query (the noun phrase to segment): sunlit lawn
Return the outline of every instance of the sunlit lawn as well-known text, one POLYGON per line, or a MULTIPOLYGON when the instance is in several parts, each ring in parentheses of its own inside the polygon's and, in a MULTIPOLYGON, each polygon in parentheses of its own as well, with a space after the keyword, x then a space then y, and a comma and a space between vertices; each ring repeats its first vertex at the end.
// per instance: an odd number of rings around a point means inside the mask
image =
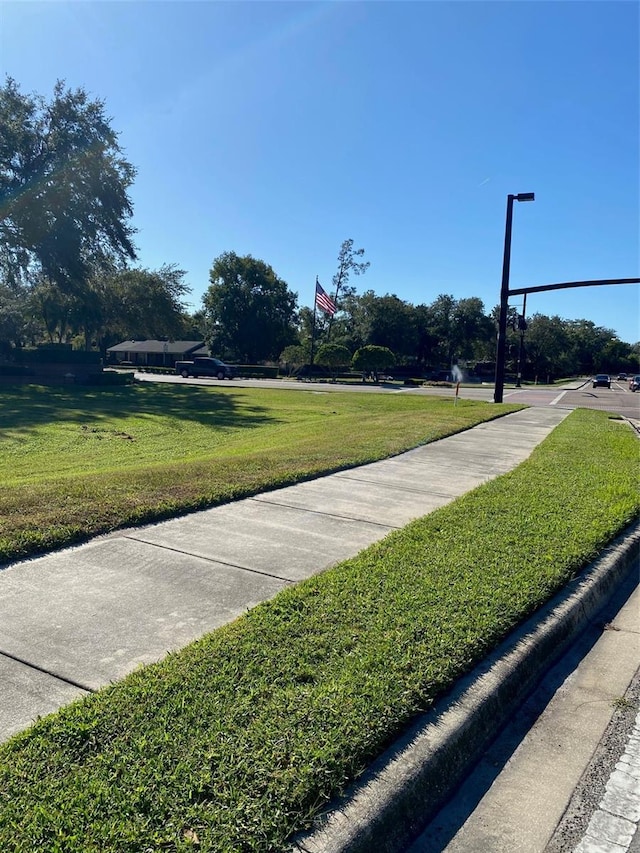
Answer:
POLYGON ((469 427, 518 408, 460 400, 455 407, 451 397, 429 398, 400 394, 386 395, 262 389, 185 387, 157 383, 108 389, 23 387, 1 389, 0 426, 0 559, 4 561, 80 540, 94 534, 223 502, 327 472, 379 459, 469 427))

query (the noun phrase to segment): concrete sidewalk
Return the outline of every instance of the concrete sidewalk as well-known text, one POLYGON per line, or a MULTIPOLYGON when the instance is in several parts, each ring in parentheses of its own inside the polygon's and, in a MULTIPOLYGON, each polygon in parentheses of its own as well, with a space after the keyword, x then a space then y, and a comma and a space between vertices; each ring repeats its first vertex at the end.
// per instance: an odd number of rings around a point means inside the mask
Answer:
POLYGON ((552 408, 529 408, 389 459, 154 525, 120 531, 80 546, 10 565, 0 572, 0 739, 4 739, 76 697, 122 677, 139 665, 154 661, 227 622, 286 587, 355 554, 395 529, 518 465, 569 412, 552 408))

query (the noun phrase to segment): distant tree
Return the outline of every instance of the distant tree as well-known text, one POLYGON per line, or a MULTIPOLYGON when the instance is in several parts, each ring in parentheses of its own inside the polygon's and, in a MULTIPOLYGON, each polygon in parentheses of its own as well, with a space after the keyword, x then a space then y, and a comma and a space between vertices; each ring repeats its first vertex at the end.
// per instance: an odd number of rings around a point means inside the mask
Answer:
POLYGON ((395 363, 395 356, 393 352, 386 347, 372 345, 368 345, 357 350, 352 359, 352 368, 363 373, 363 380, 364 382, 367 374, 372 374, 375 382, 377 383, 379 372, 392 367, 395 363))
POLYGON ((564 321, 558 316, 549 317, 541 314, 535 314, 528 322, 528 326, 525 336, 527 361, 534 378, 543 382, 562 376, 571 375, 573 362, 570 353, 570 342, 564 321))
POLYGON ((104 355, 107 347, 125 339, 139 340, 150 339, 178 339, 184 336, 184 298, 190 290, 183 280, 186 273, 174 264, 165 264, 156 271, 140 268, 124 270, 99 278, 92 283, 89 293, 94 296, 94 300, 86 305, 88 312, 83 322, 83 328, 88 337, 95 338, 104 355))
POLYGON ((458 339, 456 332, 456 319, 455 314, 457 307, 457 302, 453 296, 448 294, 441 294, 427 307, 426 320, 429 334, 434 344, 432 351, 432 365, 441 364, 450 365, 456 353, 458 339))
MULTIPOLYGON (((348 293, 342 298, 339 312, 331 318, 331 342, 346 346, 352 353, 367 341, 362 337, 365 330, 362 320, 361 297, 354 293, 348 293)), ((328 325, 325 321, 324 328, 324 335, 316 333, 316 338, 322 341, 328 339, 328 325)))
POLYGON ((8 354, 13 347, 22 346, 26 341, 25 339, 33 335, 38 336, 42 330, 34 321, 32 315, 28 308, 27 301, 28 295, 23 287, 11 287, 0 283, 0 353, 8 354))
POLYGON ((613 330, 597 326, 592 321, 581 319, 573 321, 564 321, 564 327, 568 338, 573 364, 572 372, 583 375, 589 375, 598 371, 609 369, 602 364, 605 351, 610 342, 618 339, 613 330))
POLYGON ((486 315, 482 300, 476 297, 460 299, 454 308, 453 315, 453 335, 452 346, 454 350, 453 355, 460 359, 482 359, 490 351, 496 336, 496 329, 490 317, 486 315))
POLYGON ((104 102, 90 98, 83 89, 66 89, 63 82, 56 83, 51 101, 37 95, 23 95, 13 78, 8 78, 0 91, 0 272, 6 284, 14 286, 20 281, 27 283, 30 275, 43 278, 71 297, 81 290, 97 268, 134 258, 133 230, 128 223, 133 211, 128 192, 136 171, 124 158, 116 134, 105 115, 104 102))
MULTIPOLYGON (((354 240, 350 238, 342 242, 338 257, 338 268, 332 280, 333 287, 334 301, 340 310, 340 298, 355 294, 355 288, 348 284, 351 273, 358 275, 364 274, 371 263, 357 260, 363 256, 365 250, 361 248, 357 250, 353 249, 354 240)), ((334 317, 329 320, 328 333, 330 335, 334 317)))
POLYGON ((326 367, 330 369, 334 382, 338 370, 349 365, 351 358, 351 352, 343 345, 331 343, 324 343, 319 347, 316 357, 316 363, 326 367))
POLYGON ((414 307, 413 313, 416 330, 416 346, 415 355, 417 363, 423 366, 436 364, 438 361, 439 340, 437 334, 431 323, 431 313, 428 305, 423 304, 414 307))
POLYGON ((311 342, 313 337, 314 343, 314 352, 325 341, 328 327, 328 316, 322 311, 316 311, 314 331, 314 310, 304 305, 299 311, 297 315, 297 325, 296 332, 299 343, 311 353, 311 342))
POLYGON ((181 337, 186 340, 199 340, 205 338, 206 320, 204 313, 201 309, 193 312, 184 311, 182 315, 182 321, 183 331, 181 337))
POLYGON ((394 295, 377 296, 370 290, 358 297, 353 297, 354 306, 353 310, 355 337, 359 342, 359 346, 370 345, 386 347, 395 353, 399 358, 410 359, 415 358, 418 340, 417 319, 413 306, 394 295))
POLYGON ((616 373, 621 370, 632 372, 636 372, 633 358, 632 357, 632 349, 629 344, 622 342, 610 329, 611 333, 610 338, 603 348, 600 365, 603 370, 610 373, 616 373))
POLYGON ((26 306, 28 311, 41 322, 49 342, 63 343, 67 338, 72 332, 74 306, 72 297, 68 295, 56 284, 41 276, 25 294, 26 306))
POLYGON ((302 366, 309 361, 310 353, 308 348, 299 344, 293 344, 285 347, 279 358, 280 364, 285 365, 285 368, 289 374, 293 370, 302 366))
MULTIPOLYGON (((507 313, 506 348, 507 353, 516 354, 519 346, 520 335, 518 331, 518 318, 519 314, 518 309, 514 306, 509 306, 507 313)), ((482 359, 495 362, 497 351, 497 334, 499 322, 500 306, 496 305, 492 310, 490 316, 493 325, 494 333, 493 339, 482 355, 482 359)))
POLYGON ((165 264, 159 270, 131 269, 97 274, 88 279, 83 288, 70 295, 56 284, 41 276, 28 292, 26 303, 28 311, 40 320, 49 341, 65 342, 73 338, 75 347, 80 336, 84 339, 86 350, 97 345, 105 357, 107 347, 124 339, 179 338, 183 335, 184 326, 182 298, 189 290, 183 282, 184 272, 173 265, 165 264))
POLYGON ((249 256, 239 256, 233 252, 226 252, 214 260, 210 273, 210 285, 203 297, 204 311, 208 326, 208 341, 213 351, 230 358, 243 360, 250 363, 278 358, 283 349, 297 340, 297 297, 267 263, 249 256))

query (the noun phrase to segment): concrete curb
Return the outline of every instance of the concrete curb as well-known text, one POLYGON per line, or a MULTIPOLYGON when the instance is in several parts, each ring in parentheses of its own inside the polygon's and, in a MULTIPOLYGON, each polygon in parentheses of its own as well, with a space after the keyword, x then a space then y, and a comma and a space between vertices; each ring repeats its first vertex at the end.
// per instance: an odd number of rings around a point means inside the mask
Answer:
POLYGON ((518 629, 469 675, 460 680, 453 691, 430 712, 419 719, 405 735, 374 763, 340 801, 333 804, 332 809, 316 820, 316 826, 311 832, 295 837, 292 850, 306 853, 402 853, 448 797, 500 728, 579 634, 585 629, 634 568, 640 568, 640 520, 626 530, 578 577, 518 629))

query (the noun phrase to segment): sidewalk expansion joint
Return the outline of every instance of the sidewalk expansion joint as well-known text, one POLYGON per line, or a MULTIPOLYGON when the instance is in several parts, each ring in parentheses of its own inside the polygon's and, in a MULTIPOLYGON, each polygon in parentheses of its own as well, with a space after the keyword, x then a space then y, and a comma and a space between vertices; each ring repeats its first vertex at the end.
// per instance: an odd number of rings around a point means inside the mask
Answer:
POLYGON ((350 521, 357 521, 360 523, 369 524, 373 526, 380 527, 390 530, 399 529, 405 525, 397 525, 375 521, 353 516, 302 507, 287 503, 263 499, 251 498, 248 500, 255 500, 259 503, 264 503, 268 504, 315 514, 320 516, 350 521))
POLYGON ((339 479, 345 479, 350 481, 363 483, 371 485, 381 485, 387 488, 397 489, 399 491, 420 494, 427 494, 432 495, 450 500, 454 499, 451 495, 435 491, 428 489, 428 490, 405 486, 397 483, 382 483, 378 480, 361 477, 346 476, 341 474, 339 479))
POLYGON ((247 572, 274 579, 288 584, 295 583, 292 580, 276 574, 233 563, 218 558, 210 557, 158 543, 151 542, 143 538, 130 535, 126 535, 121 537, 153 547, 190 557, 195 557, 209 563, 221 565, 247 572))
POLYGON ((31 669, 38 671, 55 679, 82 690, 89 693, 93 693, 97 690, 86 685, 55 672, 51 670, 28 661, 20 657, 0 649, 0 656, 21 664, 31 669))

